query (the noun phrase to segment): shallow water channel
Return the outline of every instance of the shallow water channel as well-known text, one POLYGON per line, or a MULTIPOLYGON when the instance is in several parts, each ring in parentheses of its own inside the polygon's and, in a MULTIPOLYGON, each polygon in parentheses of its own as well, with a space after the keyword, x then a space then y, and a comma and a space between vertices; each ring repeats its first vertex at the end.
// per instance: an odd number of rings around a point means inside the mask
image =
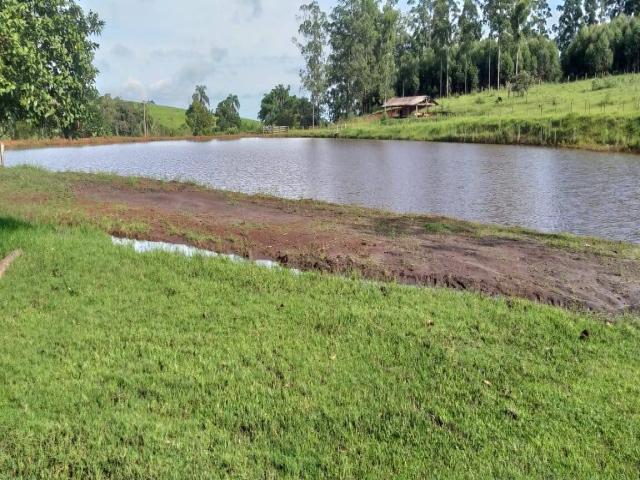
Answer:
POLYGON ((191 180, 211 187, 249 193, 264 193, 289 198, 309 198, 347 204, 356 204, 402 212, 441 214, 479 222, 524 226, 548 232, 566 232, 640 242, 640 156, 533 147, 414 142, 319 139, 249 139, 200 142, 187 141, 10 151, 7 155, 7 165, 34 164, 58 171, 108 172, 170 180, 191 180))

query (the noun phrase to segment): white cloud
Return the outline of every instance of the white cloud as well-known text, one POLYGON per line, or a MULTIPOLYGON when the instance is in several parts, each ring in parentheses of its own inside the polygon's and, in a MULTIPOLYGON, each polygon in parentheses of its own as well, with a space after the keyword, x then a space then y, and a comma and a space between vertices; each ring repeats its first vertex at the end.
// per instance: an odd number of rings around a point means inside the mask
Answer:
POLYGON ((84 8, 96 11, 107 23, 99 41, 101 47, 97 54, 97 64, 101 71, 98 80, 98 88, 102 92, 139 100, 147 98, 158 103, 186 107, 196 84, 207 84, 214 104, 232 91, 244 100, 241 109, 243 115, 253 117, 257 115, 261 96, 278 83, 292 84, 297 90, 300 58, 291 38, 297 29, 295 17, 301 0, 186 0, 179 2, 171 0, 77 0, 84 8))

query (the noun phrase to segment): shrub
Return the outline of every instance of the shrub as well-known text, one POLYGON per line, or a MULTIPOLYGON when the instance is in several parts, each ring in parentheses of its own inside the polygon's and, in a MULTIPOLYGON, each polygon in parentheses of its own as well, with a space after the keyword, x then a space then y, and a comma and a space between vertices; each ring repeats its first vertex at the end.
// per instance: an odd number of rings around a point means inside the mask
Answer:
POLYGON ((604 90, 605 89, 613 88, 617 86, 617 82, 613 79, 609 78, 605 78, 603 79, 594 79, 592 82, 592 91, 604 90))
POLYGON ((529 89, 533 82, 533 78, 527 71, 523 71, 515 76, 513 85, 512 90, 516 95, 521 96, 525 95, 529 89))

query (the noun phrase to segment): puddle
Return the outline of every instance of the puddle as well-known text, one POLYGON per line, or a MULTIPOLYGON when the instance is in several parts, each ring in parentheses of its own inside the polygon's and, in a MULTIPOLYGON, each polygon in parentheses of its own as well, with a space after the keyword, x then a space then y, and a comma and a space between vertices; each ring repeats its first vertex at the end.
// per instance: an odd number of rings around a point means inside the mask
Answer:
MULTIPOLYGON (((222 258, 239 263, 253 263, 261 267, 269 269, 285 269, 279 263, 269 260, 261 260, 251 261, 237 255, 231 254, 222 254, 212 251, 181 244, 176 244, 164 242, 158 242, 111 237, 113 245, 125 247, 131 247, 136 253, 146 253, 159 251, 190 257, 198 256, 216 258, 222 258)), ((286 269, 295 274, 302 273, 296 269, 286 269)))

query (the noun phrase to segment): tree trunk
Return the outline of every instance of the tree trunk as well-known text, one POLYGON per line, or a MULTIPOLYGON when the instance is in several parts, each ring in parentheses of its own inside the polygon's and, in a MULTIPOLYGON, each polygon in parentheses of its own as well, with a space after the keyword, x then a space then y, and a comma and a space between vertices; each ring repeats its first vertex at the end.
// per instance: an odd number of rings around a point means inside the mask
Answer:
POLYGON ((450 86, 449 67, 449 52, 447 48, 446 65, 446 97, 448 98, 450 90, 450 86))
POLYGON ((490 91, 491 85, 491 47, 489 42, 489 48, 488 67, 488 87, 490 91))
POLYGON ((500 78, 501 58, 501 46, 499 40, 498 42, 498 55, 497 74, 497 87, 498 91, 500 87, 500 78))
POLYGON ((464 84, 465 94, 467 94, 467 84, 468 68, 466 58, 465 59, 465 69, 464 84))
POLYGON ((313 101, 312 104, 312 130, 315 129, 315 101, 313 101))
POLYGON ((442 97, 442 89, 443 79, 442 77, 443 73, 442 58, 442 54, 440 57, 440 81, 439 92, 439 96, 442 97))

